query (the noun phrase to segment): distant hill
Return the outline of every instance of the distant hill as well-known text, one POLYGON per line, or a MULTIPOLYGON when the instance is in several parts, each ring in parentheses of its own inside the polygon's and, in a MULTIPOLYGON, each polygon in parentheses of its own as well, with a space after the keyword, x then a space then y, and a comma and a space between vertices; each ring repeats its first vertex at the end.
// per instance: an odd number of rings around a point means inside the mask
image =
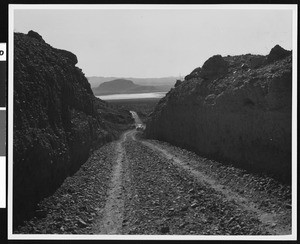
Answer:
POLYGON ((124 94, 141 93, 158 92, 163 91, 167 91, 168 87, 162 86, 139 85, 138 85, 133 82, 133 81, 125 79, 115 79, 115 80, 103 82, 96 88, 92 88, 94 95, 101 95, 120 94, 124 94))
POLYGON ((169 76, 171 77, 153 78, 138 78, 112 77, 111 77, 91 76, 93 77, 87 77, 88 80, 91 85, 92 89, 97 87, 101 84, 105 82, 114 80, 119 79, 124 79, 129 80, 133 82, 137 85, 150 86, 159 86, 163 91, 167 91, 174 86, 174 85, 176 81, 180 77, 175 77, 169 76))

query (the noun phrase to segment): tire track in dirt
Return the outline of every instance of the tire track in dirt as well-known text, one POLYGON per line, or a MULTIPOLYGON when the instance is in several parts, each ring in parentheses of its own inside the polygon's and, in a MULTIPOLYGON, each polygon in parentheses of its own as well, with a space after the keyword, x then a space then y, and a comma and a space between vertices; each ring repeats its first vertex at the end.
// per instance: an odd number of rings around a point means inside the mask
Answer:
POLYGON ((128 134, 132 131, 130 131, 123 134, 123 135, 119 141, 116 145, 115 150, 115 164, 113 170, 110 186, 108 191, 108 195, 105 207, 102 211, 103 213, 103 218, 94 226, 95 234, 121 234, 124 210, 124 197, 123 174, 124 169, 126 166, 126 153, 122 144, 126 141, 128 134))
POLYGON ((264 235, 268 234, 263 227, 257 218, 256 214, 242 209, 235 203, 229 201, 212 188, 195 180, 183 170, 176 167, 170 160, 143 144, 137 139, 132 141, 130 137, 124 144, 131 171, 131 185, 132 187, 131 202, 125 202, 125 213, 126 227, 122 229, 124 234, 140 234, 145 235, 152 234, 185 235, 189 234, 198 235, 256 235, 260 234, 264 235))
MULTIPOLYGON (((140 140, 141 143, 172 162, 175 166, 186 171, 187 173, 199 182, 209 187, 222 194, 229 201, 233 201, 240 206, 243 210, 254 212, 270 234, 282 235, 291 234, 291 225, 280 225, 280 216, 275 213, 271 213, 261 210, 258 205, 247 198, 242 196, 236 192, 230 190, 224 185, 220 184, 215 180, 209 176, 195 169, 186 163, 178 156, 176 156, 167 150, 162 148, 158 145, 156 145, 151 142, 143 140, 140 140)), ((133 140, 137 140, 134 136, 134 134, 131 134, 133 140)))
MULTIPOLYGON (((216 167, 218 163, 195 155, 164 142, 142 139, 136 129, 124 133, 120 140, 98 149, 74 176, 70 177, 53 198, 47 198, 41 210, 48 216, 31 221, 19 233, 39 233, 97 234, 110 235, 114 234, 149 235, 157 234, 182 235, 280 235, 291 233, 291 209, 283 208, 289 200, 289 195, 280 194, 285 191, 274 191, 269 194, 267 189, 263 191, 258 190, 252 183, 248 187, 249 179, 254 180, 256 176, 246 177, 240 175, 233 169, 228 172, 229 166, 216 167), (232 178, 237 187, 220 177, 220 171, 232 178), (261 206, 268 197, 271 201, 269 205, 261 206), (239 190, 249 191, 241 194, 239 190), (254 199, 252 191, 256 194, 254 199)), ((276 189, 281 186, 272 181, 276 189)))

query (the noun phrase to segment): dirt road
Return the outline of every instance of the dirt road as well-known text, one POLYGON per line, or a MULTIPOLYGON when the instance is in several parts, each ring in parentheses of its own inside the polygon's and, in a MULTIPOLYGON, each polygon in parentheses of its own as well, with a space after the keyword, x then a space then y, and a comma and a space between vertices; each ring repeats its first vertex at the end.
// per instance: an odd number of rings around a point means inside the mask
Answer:
MULTIPOLYGON (((160 141, 141 139, 141 132, 132 130, 125 133, 119 141, 111 143, 97 150, 75 175, 67 179, 54 195, 41 202, 38 211, 39 215, 26 223, 26 225, 18 229, 18 233, 98 234, 143 234, 212 235, 282 235, 291 234, 291 194, 290 187, 283 185, 271 178, 253 175, 246 171, 198 156, 193 153, 160 141)), ((136 122, 141 123, 135 113, 136 122)))

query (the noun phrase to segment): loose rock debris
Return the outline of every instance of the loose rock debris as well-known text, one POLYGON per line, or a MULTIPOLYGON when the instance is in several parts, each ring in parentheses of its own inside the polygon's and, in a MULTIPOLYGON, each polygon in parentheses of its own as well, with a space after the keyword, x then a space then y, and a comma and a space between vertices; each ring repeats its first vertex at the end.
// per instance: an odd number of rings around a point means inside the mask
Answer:
POLYGON ((125 133, 119 141, 110 143, 96 150, 76 174, 66 179, 62 185, 53 195, 40 202, 34 218, 25 222, 15 233, 50 234, 109 234, 142 235, 261 235, 291 234, 291 194, 290 187, 283 185, 271 178, 253 175, 245 171, 204 158, 187 151, 159 141, 140 139, 134 137, 137 131, 133 130, 125 133), (200 172, 204 178, 198 180, 196 172, 200 172), (163 151, 173 157, 165 157, 163 151), (183 166, 177 163, 183 161, 183 166))

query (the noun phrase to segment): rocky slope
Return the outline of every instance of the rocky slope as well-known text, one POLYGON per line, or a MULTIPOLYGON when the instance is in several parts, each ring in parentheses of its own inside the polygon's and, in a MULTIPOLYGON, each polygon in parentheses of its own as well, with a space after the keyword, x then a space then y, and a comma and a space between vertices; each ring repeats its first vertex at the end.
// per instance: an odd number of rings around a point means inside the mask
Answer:
POLYGON ((152 115, 151 120, 147 123, 146 134, 149 138, 156 138, 193 150, 199 154, 234 164, 241 167, 269 174, 286 182, 290 182, 291 168, 291 119, 292 97, 292 52, 285 50, 277 45, 271 51, 269 55, 265 56, 248 54, 239 56, 231 56, 223 57, 216 55, 207 60, 202 67, 197 68, 182 81, 177 81, 174 88, 159 102, 152 115))
POLYGON ((13 155, 14 159, 13 172, 13 218, 14 226, 18 225, 23 219, 29 217, 37 202, 44 197, 53 193, 68 175, 72 175, 87 159, 91 151, 95 148, 118 137, 121 131, 126 130, 133 121, 129 112, 124 110, 116 110, 103 101, 94 97, 91 87, 80 68, 76 67, 77 57, 70 52, 54 48, 47 44, 38 33, 31 31, 26 34, 14 33, 14 118, 13 155))

